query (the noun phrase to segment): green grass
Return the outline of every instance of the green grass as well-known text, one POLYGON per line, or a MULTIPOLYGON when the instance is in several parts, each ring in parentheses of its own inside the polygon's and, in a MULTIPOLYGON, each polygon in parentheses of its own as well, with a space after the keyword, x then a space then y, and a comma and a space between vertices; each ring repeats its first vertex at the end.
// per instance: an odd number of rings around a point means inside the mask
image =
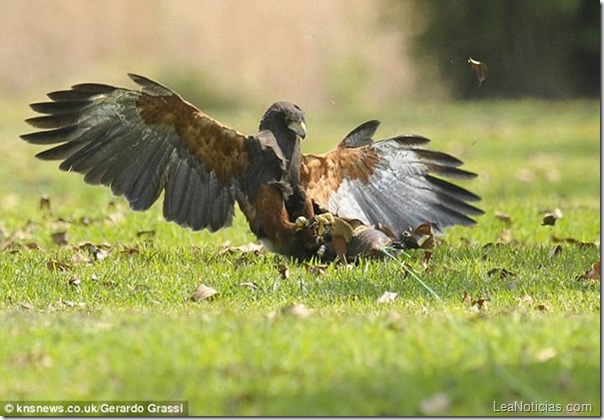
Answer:
MULTIPOLYGON (((188 400, 190 415, 492 415, 493 407, 518 401, 560 404, 591 403, 591 415, 600 413, 600 281, 578 279, 599 257, 599 104, 595 102, 558 102, 523 101, 403 105, 386 110, 350 110, 344 114, 321 113, 309 119, 310 132, 305 151, 325 151, 358 123, 379 115, 384 137, 408 130, 432 138, 434 148, 459 155, 481 177, 466 185, 483 197, 481 206, 486 212, 475 228, 451 228, 425 264, 423 251, 412 251, 396 260, 364 261, 355 266, 310 267, 285 260, 275 254, 222 253, 226 240, 234 247, 254 240, 240 216, 233 227, 214 234, 191 232, 161 220, 160 205, 145 213, 131 213, 121 199, 112 198, 106 189, 84 185, 79 176, 58 172, 56 164, 37 161, 31 156, 41 149, 21 143, 15 135, 26 130, 13 104, 2 104, 0 159, 0 212, 0 342, 0 394, 4 400, 188 400), (189 298, 199 283, 213 287, 219 292, 212 300, 195 302, 189 298), (90 255, 79 246, 86 242, 109 245, 99 261, 81 261, 90 255), (544 212, 558 207, 564 215, 554 226, 540 226, 544 212), (51 234, 67 230, 67 245, 54 244, 51 234), (41 194, 50 196, 51 212, 38 209, 41 194), (392 303, 376 303, 386 290, 398 294, 392 303), (66 271, 48 269, 52 261, 69 264, 66 271), (286 308, 302 304, 310 311, 297 315, 286 308), (509 226, 494 216, 497 210, 512 217, 509 226), (556 243, 554 238, 571 238, 586 244, 556 243), (289 268, 288 278, 281 277, 279 263, 289 268), (437 294, 437 300, 418 278, 437 294)), ((218 119, 250 132, 255 124, 250 116, 221 114, 218 119)))

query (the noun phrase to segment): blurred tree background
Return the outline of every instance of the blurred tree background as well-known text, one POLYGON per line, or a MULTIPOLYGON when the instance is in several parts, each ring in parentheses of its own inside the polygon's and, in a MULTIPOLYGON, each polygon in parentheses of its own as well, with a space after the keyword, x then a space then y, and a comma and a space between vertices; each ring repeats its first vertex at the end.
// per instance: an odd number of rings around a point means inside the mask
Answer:
POLYGON ((0 5, 0 99, 32 97, 44 91, 83 80, 125 85, 125 72, 142 73, 175 88, 204 109, 249 109, 256 104, 261 108, 276 99, 291 99, 308 109, 378 107, 410 101, 502 97, 567 98, 577 96, 600 97, 600 5, 594 0, 431 0, 259 0, 246 2, 239 0, 106 0, 102 2, 66 0, 1 0, 0 5), (469 57, 488 63, 489 77, 477 88, 478 82, 467 61, 469 57))
MULTIPOLYGON (((416 0, 412 12, 418 19, 416 32, 412 39, 411 51, 420 65, 428 67, 454 98, 497 97, 520 97, 565 98, 577 96, 598 97, 600 93, 600 4, 593 0, 555 0, 543 1, 511 0, 416 0), (479 96, 476 90, 478 84, 467 63, 469 57, 487 63, 489 68, 488 80, 481 86, 479 96)), ((400 22, 402 17, 410 12, 404 2, 394 1, 388 13, 390 22, 400 22)))

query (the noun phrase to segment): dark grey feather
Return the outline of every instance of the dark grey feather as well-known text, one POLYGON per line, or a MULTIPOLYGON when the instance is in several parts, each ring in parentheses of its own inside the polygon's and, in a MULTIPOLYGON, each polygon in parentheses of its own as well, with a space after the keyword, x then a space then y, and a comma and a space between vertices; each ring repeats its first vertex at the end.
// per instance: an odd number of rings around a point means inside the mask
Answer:
POLYGON ((344 137, 344 139, 339 143, 338 147, 356 148, 372 144, 373 141, 372 138, 381 122, 377 120, 372 120, 364 123, 354 129, 344 137))

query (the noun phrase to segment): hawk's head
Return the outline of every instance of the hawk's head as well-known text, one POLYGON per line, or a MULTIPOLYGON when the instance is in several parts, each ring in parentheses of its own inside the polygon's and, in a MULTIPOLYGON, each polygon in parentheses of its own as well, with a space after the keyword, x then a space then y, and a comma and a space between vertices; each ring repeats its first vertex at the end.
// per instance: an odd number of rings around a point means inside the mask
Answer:
POLYGON ((280 101, 273 104, 267 109, 260 122, 260 131, 266 130, 271 131, 279 141, 283 135, 287 138, 292 138, 290 132, 303 139, 306 137, 306 128, 305 115, 299 106, 289 102, 280 101))

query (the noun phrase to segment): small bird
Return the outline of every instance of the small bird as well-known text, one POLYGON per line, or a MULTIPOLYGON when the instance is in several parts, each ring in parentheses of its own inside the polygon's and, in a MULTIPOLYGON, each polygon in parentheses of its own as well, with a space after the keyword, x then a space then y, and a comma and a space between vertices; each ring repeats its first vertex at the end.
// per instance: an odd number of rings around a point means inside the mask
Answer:
POLYGON ((403 243, 410 230, 423 223, 430 223, 438 233, 451 224, 471 225, 476 222, 470 217, 483 212, 469 203, 480 200, 478 196, 440 177, 473 178, 475 174, 459 168, 463 162, 447 154, 425 149, 428 139, 415 135, 403 135, 375 142, 372 138, 379 124, 377 120, 368 121, 353 130, 331 151, 323 155, 303 154, 300 145, 307 132, 305 114, 296 104, 281 101, 273 103, 262 116, 257 134, 246 134, 221 124, 168 88, 143 76, 128 74, 141 90, 134 90, 96 83, 85 83, 47 94, 51 101, 30 104, 33 110, 44 115, 26 119, 27 123, 42 130, 20 136, 27 142, 52 147, 35 155, 42 160, 60 160, 60 170, 79 172, 87 183, 107 185, 116 196, 124 196, 133 210, 145 211, 163 194, 163 212, 165 219, 195 230, 215 231, 232 223, 235 202, 239 206, 253 232, 271 251, 298 259, 308 259, 313 257, 350 259, 373 254, 382 247, 403 243))

